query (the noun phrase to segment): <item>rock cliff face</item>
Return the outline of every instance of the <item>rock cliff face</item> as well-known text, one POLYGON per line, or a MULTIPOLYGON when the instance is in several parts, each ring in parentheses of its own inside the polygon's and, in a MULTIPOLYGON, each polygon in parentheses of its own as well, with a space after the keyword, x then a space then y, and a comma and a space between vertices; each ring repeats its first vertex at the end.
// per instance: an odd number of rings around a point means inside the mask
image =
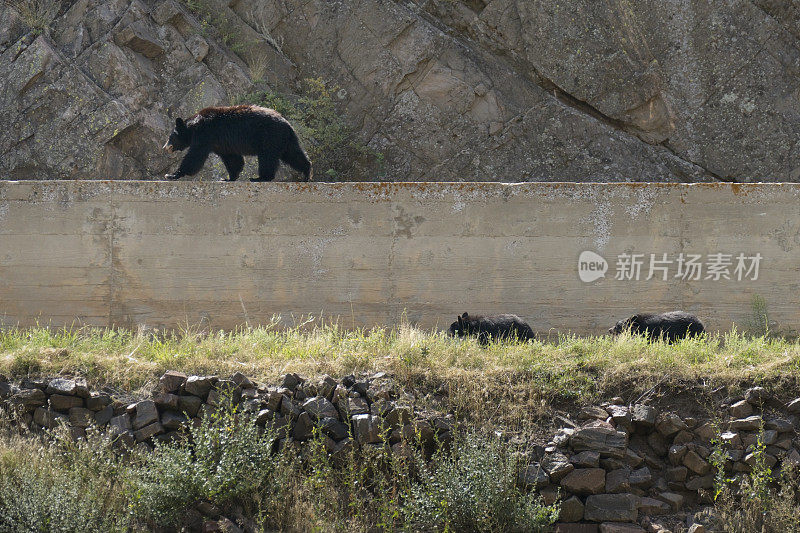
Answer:
MULTIPOLYGON (((186 117, 205 105, 228 103, 262 83, 278 94, 297 92, 299 79, 318 76, 343 88, 336 94, 343 114, 367 144, 384 155, 384 180, 570 181, 800 181, 800 6, 779 0, 726 0, 712 3, 695 0, 576 0, 569 2, 529 0, 193 0, 185 5, 173 0, 80 0, 63 4, 52 22, 38 36, 12 7, 0 7, 0 173, 4 179, 86 178, 155 179, 178 162, 160 150, 175 115, 186 117)), ((218 162, 211 160, 201 179, 224 175, 218 162)))

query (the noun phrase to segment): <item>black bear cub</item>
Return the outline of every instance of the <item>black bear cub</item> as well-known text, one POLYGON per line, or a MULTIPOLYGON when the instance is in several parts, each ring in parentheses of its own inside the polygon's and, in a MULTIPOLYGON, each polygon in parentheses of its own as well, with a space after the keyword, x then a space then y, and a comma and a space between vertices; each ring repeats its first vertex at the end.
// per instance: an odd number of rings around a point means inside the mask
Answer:
POLYGON ((516 315, 510 314, 504 314, 489 316, 470 316, 466 312, 457 317, 457 321, 451 324, 448 332, 449 336, 463 337, 472 335, 477 337, 479 343, 483 345, 488 344, 490 339, 498 340, 503 339, 515 339, 521 341, 534 340, 536 336, 529 325, 516 315))
POLYGON ((611 334, 616 335, 628 330, 635 335, 644 335, 651 342, 662 338, 668 343, 672 343, 676 340, 704 333, 704 326, 696 316, 682 311, 675 311, 661 314, 637 314, 621 321, 607 331, 611 334))
POLYGON ((244 155, 258 156, 258 178, 250 181, 269 181, 273 179, 281 161, 304 175, 306 182, 311 178, 311 163, 299 143, 298 137, 289 122, 274 110, 252 105, 240 105, 231 107, 211 107, 203 109, 186 121, 177 117, 175 127, 163 148, 169 152, 188 149, 176 173, 165 175, 165 179, 176 180, 187 175, 194 175, 202 168, 208 156, 212 152, 218 155, 225 165, 230 181, 236 181, 244 166, 244 155))

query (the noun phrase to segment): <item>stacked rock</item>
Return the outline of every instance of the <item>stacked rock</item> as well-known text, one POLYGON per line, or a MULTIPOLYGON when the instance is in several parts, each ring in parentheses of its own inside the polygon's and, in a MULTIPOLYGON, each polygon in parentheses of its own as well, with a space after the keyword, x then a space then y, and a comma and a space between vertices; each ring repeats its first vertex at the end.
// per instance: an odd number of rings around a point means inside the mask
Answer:
POLYGON ((767 397, 763 389, 757 387, 748 390, 744 397, 730 399, 722 406, 728 410, 722 419, 714 421, 685 417, 642 404, 627 406, 618 398, 608 403, 583 409, 578 416, 578 422, 560 430, 539 454, 538 461, 520 473, 522 482, 539 490, 547 504, 561 498, 561 515, 556 530, 563 533, 669 531, 651 517, 676 513, 685 507, 713 502, 714 471, 709 459, 715 445, 724 451, 724 469, 730 473, 747 473, 754 467, 758 454, 768 467, 776 469, 787 463, 800 464, 800 442, 796 439, 800 410, 800 398, 784 406, 767 397), (759 438, 763 444, 760 452, 756 449, 759 438), (768 417, 763 409, 768 406, 772 408, 768 417))
POLYGON ((115 409, 111 396, 104 393, 90 392, 85 381, 61 378, 56 378, 51 380, 33 379, 23 380, 18 386, 8 382, 4 377, 0 377, 0 396, 18 417, 18 421, 29 427, 53 428, 61 424, 67 425, 75 438, 85 436, 85 428, 92 426, 106 426, 114 415, 115 409))
POLYGON ((0 376, 0 397, 16 414, 19 422, 33 429, 54 428, 64 423, 76 438, 84 437, 86 427, 107 428, 120 444, 150 447, 157 441, 170 441, 178 437, 183 427, 190 423, 198 424, 203 417, 216 410, 227 397, 243 411, 253 414, 258 425, 274 430, 282 445, 308 441, 318 430, 328 451, 335 454, 356 445, 377 445, 388 441, 396 453, 408 453, 407 442, 420 442, 429 454, 437 443, 448 442, 451 437, 451 415, 442 417, 412 412, 409 397, 402 399, 390 380, 382 372, 359 380, 351 374, 338 381, 327 375, 313 382, 292 373, 281 377, 281 386, 262 386, 238 372, 228 380, 215 376, 189 376, 181 372, 167 371, 161 378, 152 398, 134 402, 125 402, 105 392, 91 392, 83 380, 62 378, 25 380, 16 386, 0 376))

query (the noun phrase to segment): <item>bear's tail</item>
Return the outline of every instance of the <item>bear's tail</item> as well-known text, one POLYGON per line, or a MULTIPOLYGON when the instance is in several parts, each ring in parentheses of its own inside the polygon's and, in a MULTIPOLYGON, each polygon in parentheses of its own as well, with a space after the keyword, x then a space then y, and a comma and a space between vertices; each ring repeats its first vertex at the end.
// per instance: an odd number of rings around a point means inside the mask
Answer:
POLYGON ((306 154, 300 146, 296 137, 289 144, 289 145, 280 158, 284 162, 295 170, 303 174, 306 182, 312 178, 312 165, 306 154))

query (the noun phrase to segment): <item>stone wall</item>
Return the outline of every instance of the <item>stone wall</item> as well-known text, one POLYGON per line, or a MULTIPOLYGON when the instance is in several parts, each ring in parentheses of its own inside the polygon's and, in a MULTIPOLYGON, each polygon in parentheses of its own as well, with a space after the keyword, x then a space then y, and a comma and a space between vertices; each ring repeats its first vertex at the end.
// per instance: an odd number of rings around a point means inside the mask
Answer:
POLYGON ((446 329, 457 314, 511 312, 526 318, 540 335, 571 331, 580 334, 603 334, 614 322, 633 313, 681 309, 696 313, 709 329, 750 328, 792 332, 800 322, 800 282, 796 274, 800 254, 800 186, 788 184, 578 184, 422 183, 388 184, 145 182, 51 182, 0 182, 0 318, 2 324, 204 326, 223 328, 266 323, 276 314, 289 326, 308 315, 338 321, 343 327, 396 325, 403 318, 424 328, 446 329), (692 257, 701 270, 692 270, 692 257))
MULTIPOLYGON (((82 378, 29 378, 15 383, 0 375, 0 404, 2 416, 11 415, 11 420, 22 434, 63 428, 73 440, 87 439, 87 432, 106 432, 116 450, 123 452, 133 448, 146 453, 153 450, 155 445, 191 440, 189 425, 198 426, 219 411, 225 412, 231 406, 250 417, 256 425, 269 431, 274 440, 272 449, 287 448, 302 451, 310 442, 319 442, 335 466, 345 465, 356 448, 389 444, 392 453, 409 458, 415 448, 421 450, 428 458, 440 444, 452 442, 453 416, 412 410, 413 395, 403 393, 394 381, 382 372, 364 376, 348 375, 339 380, 326 375, 316 380, 307 379, 295 374, 285 374, 278 385, 258 384, 239 372, 227 379, 217 376, 188 376, 182 372, 166 371, 149 397, 136 401, 122 391, 91 390, 82 378)), ((218 531, 256 533, 257 526, 241 516, 241 529, 209 502, 199 501, 181 517, 180 523, 188 531, 218 531)))
POLYGON ((673 530, 672 524, 665 526, 658 517, 669 514, 672 522, 683 515, 691 532, 700 533, 708 525, 690 515, 675 513, 714 503, 715 468, 722 468, 727 476, 740 479, 759 464, 774 474, 787 467, 800 465, 800 442, 797 437, 800 408, 800 398, 785 403, 767 394, 763 388, 753 387, 742 396, 725 399, 715 418, 684 416, 643 404, 625 405, 620 397, 601 405, 584 408, 570 424, 555 435, 541 453, 539 462, 531 465, 521 474, 526 483, 537 488, 549 502, 562 498, 561 522, 555 531, 590 533, 599 531, 603 533, 633 533, 646 530, 629 524, 640 524, 653 532, 673 530))
MULTIPOLYGON (((755 468, 766 468, 776 476, 783 468, 800 466, 800 398, 789 400, 774 397, 760 387, 752 387, 742 395, 722 400, 712 417, 695 405, 696 414, 676 414, 677 407, 659 409, 644 402, 627 404, 620 398, 612 398, 600 405, 587 406, 573 416, 560 415, 555 419, 564 426, 547 443, 527 446, 518 471, 519 485, 539 492, 545 503, 562 502, 557 533, 620 533, 684 531, 684 523, 692 533, 711 532, 708 509, 693 512, 714 502, 715 470, 719 468, 736 483, 755 468)), ((0 404, 15 413, 14 421, 24 430, 40 431, 65 425, 74 439, 84 439, 89 428, 108 431, 117 447, 152 450, 154 444, 186 438, 186 425, 197 424, 230 401, 252 416, 259 426, 275 431, 276 445, 302 447, 317 435, 335 465, 359 446, 390 445, 392 454, 407 456, 417 447, 429 458, 438 445, 450 443, 457 428, 454 417, 425 411, 414 405, 414 392, 402 390, 394 380, 383 372, 370 375, 308 379, 292 373, 282 376, 279 384, 258 384, 239 372, 228 378, 217 376, 192 376, 168 370, 148 398, 133 400, 118 392, 92 391, 81 378, 28 378, 14 384, 0 375, 0 404)))

